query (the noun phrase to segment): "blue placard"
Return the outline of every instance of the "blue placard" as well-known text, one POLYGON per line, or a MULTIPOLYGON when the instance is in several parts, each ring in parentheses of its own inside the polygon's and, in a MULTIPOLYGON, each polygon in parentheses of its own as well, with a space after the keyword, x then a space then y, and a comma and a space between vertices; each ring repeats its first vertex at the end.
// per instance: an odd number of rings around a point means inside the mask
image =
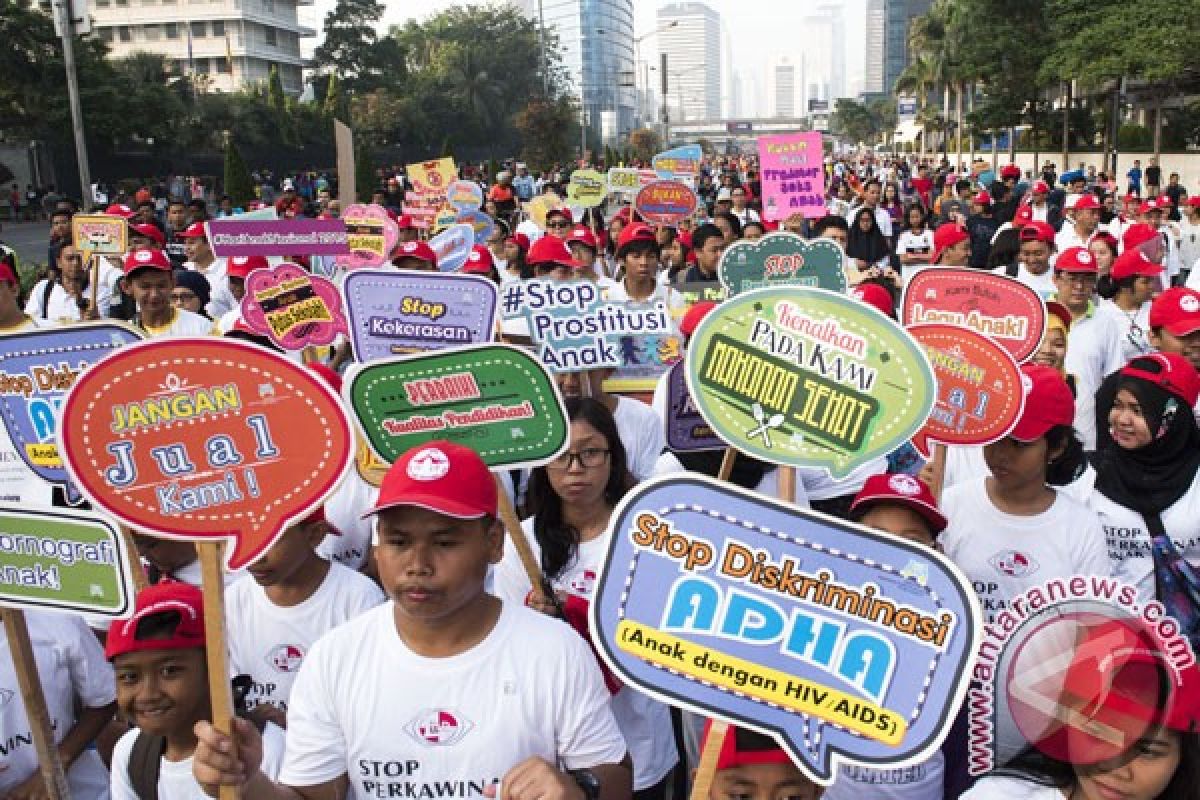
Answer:
POLYGON ((28 331, 0 336, 0 412, 14 448, 31 471, 50 484, 63 487, 69 503, 76 504, 83 499, 68 477, 57 442, 58 411, 63 399, 82 371, 121 346, 144 338, 138 330, 117 323, 100 322, 28 331))
POLYGON ((627 495, 612 517, 610 550, 591 611, 592 634, 607 662, 625 681, 669 703, 773 735, 816 782, 829 784, 841 761, 880 767, 902 766, 925 759, 942 743, 966 691, 982 627, 971 584, 942 556, 932 549, 786 505, 702 476, 652 479, 627 495))

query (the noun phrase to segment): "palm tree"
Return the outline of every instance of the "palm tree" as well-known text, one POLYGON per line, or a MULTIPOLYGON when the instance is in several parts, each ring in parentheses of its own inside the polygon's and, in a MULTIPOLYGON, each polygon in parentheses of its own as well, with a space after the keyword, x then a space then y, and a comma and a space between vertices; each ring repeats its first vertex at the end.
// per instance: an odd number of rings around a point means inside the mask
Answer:
POLYGON ((479 48, 468 46, 450 45, 453 49, 448 62, 448 70, 452 93, 459 99, 463 107, 470 110, 483 125, 485 135, 497 126, 500 115, 499 108, 502 102, 503 86, 489 69, 489 60, 479 48))

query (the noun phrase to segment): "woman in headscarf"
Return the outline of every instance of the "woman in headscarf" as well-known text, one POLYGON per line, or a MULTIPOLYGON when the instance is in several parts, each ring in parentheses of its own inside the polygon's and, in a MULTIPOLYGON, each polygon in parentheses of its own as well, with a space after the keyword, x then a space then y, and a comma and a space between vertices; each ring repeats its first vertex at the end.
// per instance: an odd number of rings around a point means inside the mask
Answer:
POLYGON ((1184 357, 1169 352, 1136 357, 1119 372, 1116 392, 1097 409, 1107 418, 1112 444, 1097 455, 1095 489, 1089 503, 1102 519, 1117 577, 1137 587, 1142 601, 1157 599, 1176 620, 1195 649, 1200 643, 1200 514, 1200 431, 1192 410, 1200 393, 1200 375, 1184 357))
POLYGON ((889 284, 894 295, 898 291, 900 284, 900 277, 891 266, 892 250, 890 243, 879 228, 873 209, 861 208, 856 212, 849 228, 846 253, 861 277, 860 281, 850 280, 854 283, 874 279, 880 279, 889 284))

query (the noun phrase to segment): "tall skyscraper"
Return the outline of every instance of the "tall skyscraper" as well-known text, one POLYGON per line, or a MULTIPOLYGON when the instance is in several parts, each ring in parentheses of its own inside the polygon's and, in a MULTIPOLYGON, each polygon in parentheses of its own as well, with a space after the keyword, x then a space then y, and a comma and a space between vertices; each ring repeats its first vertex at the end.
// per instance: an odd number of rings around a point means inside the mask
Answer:
POLYGON ((795 118, 804 112, 804 94, 802 90, 805 85, 803 62, 797 63, 791 56, 781 55, 774 59, 768 68, 768 82, 769 116, 780 118, 795 118))
POLYGON ((518 6, 526 16, 557 36, 563 63, 575 92, 581 99, 584 124, 588 131, 589 145, 612 142, 633 130, 637 102, 635 84, 633 0, 519 0, 518 6))
POLYGON ((912 20, 916 17, 927 12, 932 4, 931 0, 886 0, 886 31, 885 46, 886 50, 883 92, 888 93, 893 91, 897 79, 909 62, 908 44, 908 35, 912 20))
POLYGON ((866 23, 864 48, 865 58, 865 72, 863 90, 863 94, 880 94, 890 89, 884 86, 886 53, 886 0, 867 0, 866 11, 866 23))
POLYGON ((135 0, 89 0, 87 7, 92 18, 94 34, 109 46, 109 57, 120 58, 139 51, 163 54, 175 74, 206 75, 211 90, 230 92, 268 80, 271 66, 277 67, 284 90, 297 96, 303 89, 301 39, 316 36, 316 30, 298 24, 297 7, 311 5, 314 0, 236 0, 232 2, 207 2, 199 9, 197 0, 156 4, 135 0))
POLYGON ((722 81, 722 26, 719 14, 701 2, 682 2, 659 7, 657 14, 657 37, 659 52, 667 56, 668 82, 668 107, 678 110, 674 113, 680 121, 691 119, 718 119, 721 115, 722 81))

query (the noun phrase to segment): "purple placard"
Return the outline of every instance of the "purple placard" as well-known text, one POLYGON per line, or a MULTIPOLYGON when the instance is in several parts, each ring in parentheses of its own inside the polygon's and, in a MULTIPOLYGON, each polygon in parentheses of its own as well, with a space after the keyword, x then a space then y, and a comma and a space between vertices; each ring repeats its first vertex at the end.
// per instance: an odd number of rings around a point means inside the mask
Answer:
POLYGON ((348 235, 344 222, 339 219, 318 219, 240 220, 236 218, 226 218, 206 222, 209 242, 216 257, 253 256, 339 255, 350 253, 348 235))
POLYGON ((707 423, 696 408, 687 389, 685 363, 681 360, 670 369, 667 380, 667 404, 665 424, 668 448, 677 452, 707 451, 720 449, 726 446, 707 423))
POLYGON ((141 331, 113 322, 100 322, 29 331, 0 337, 0 415, 15 449, 31 471, 50 484, 63 487, 70 503, 74 504, 83 499, 70 481, 59 450, 57 436, 58 410, 67 392, 84 369, 125 345, 143 339, 141 331))
POLYGON ((611 517, 609 553, 590 610, 593 639, 608 665, 628 684, 673 705, 774 735, 802 769, 819 783, 829 784, 842 760, 875 767, 901 767, 927 759, 942 743, 966 694, 983 627, 971 583, 937 550, 811 512, 702 476, 669 476, 645 482, 626 495, 611 517))
POLYGON ((495 331, 495 312, 498 294, 497 286, 488 279, 475 275, 433 273, 390 269, 386 270, 357 270, 347 275, 342 287, 356 360, 365 363, 413 351, 424 351, 491 341, 495 331))

